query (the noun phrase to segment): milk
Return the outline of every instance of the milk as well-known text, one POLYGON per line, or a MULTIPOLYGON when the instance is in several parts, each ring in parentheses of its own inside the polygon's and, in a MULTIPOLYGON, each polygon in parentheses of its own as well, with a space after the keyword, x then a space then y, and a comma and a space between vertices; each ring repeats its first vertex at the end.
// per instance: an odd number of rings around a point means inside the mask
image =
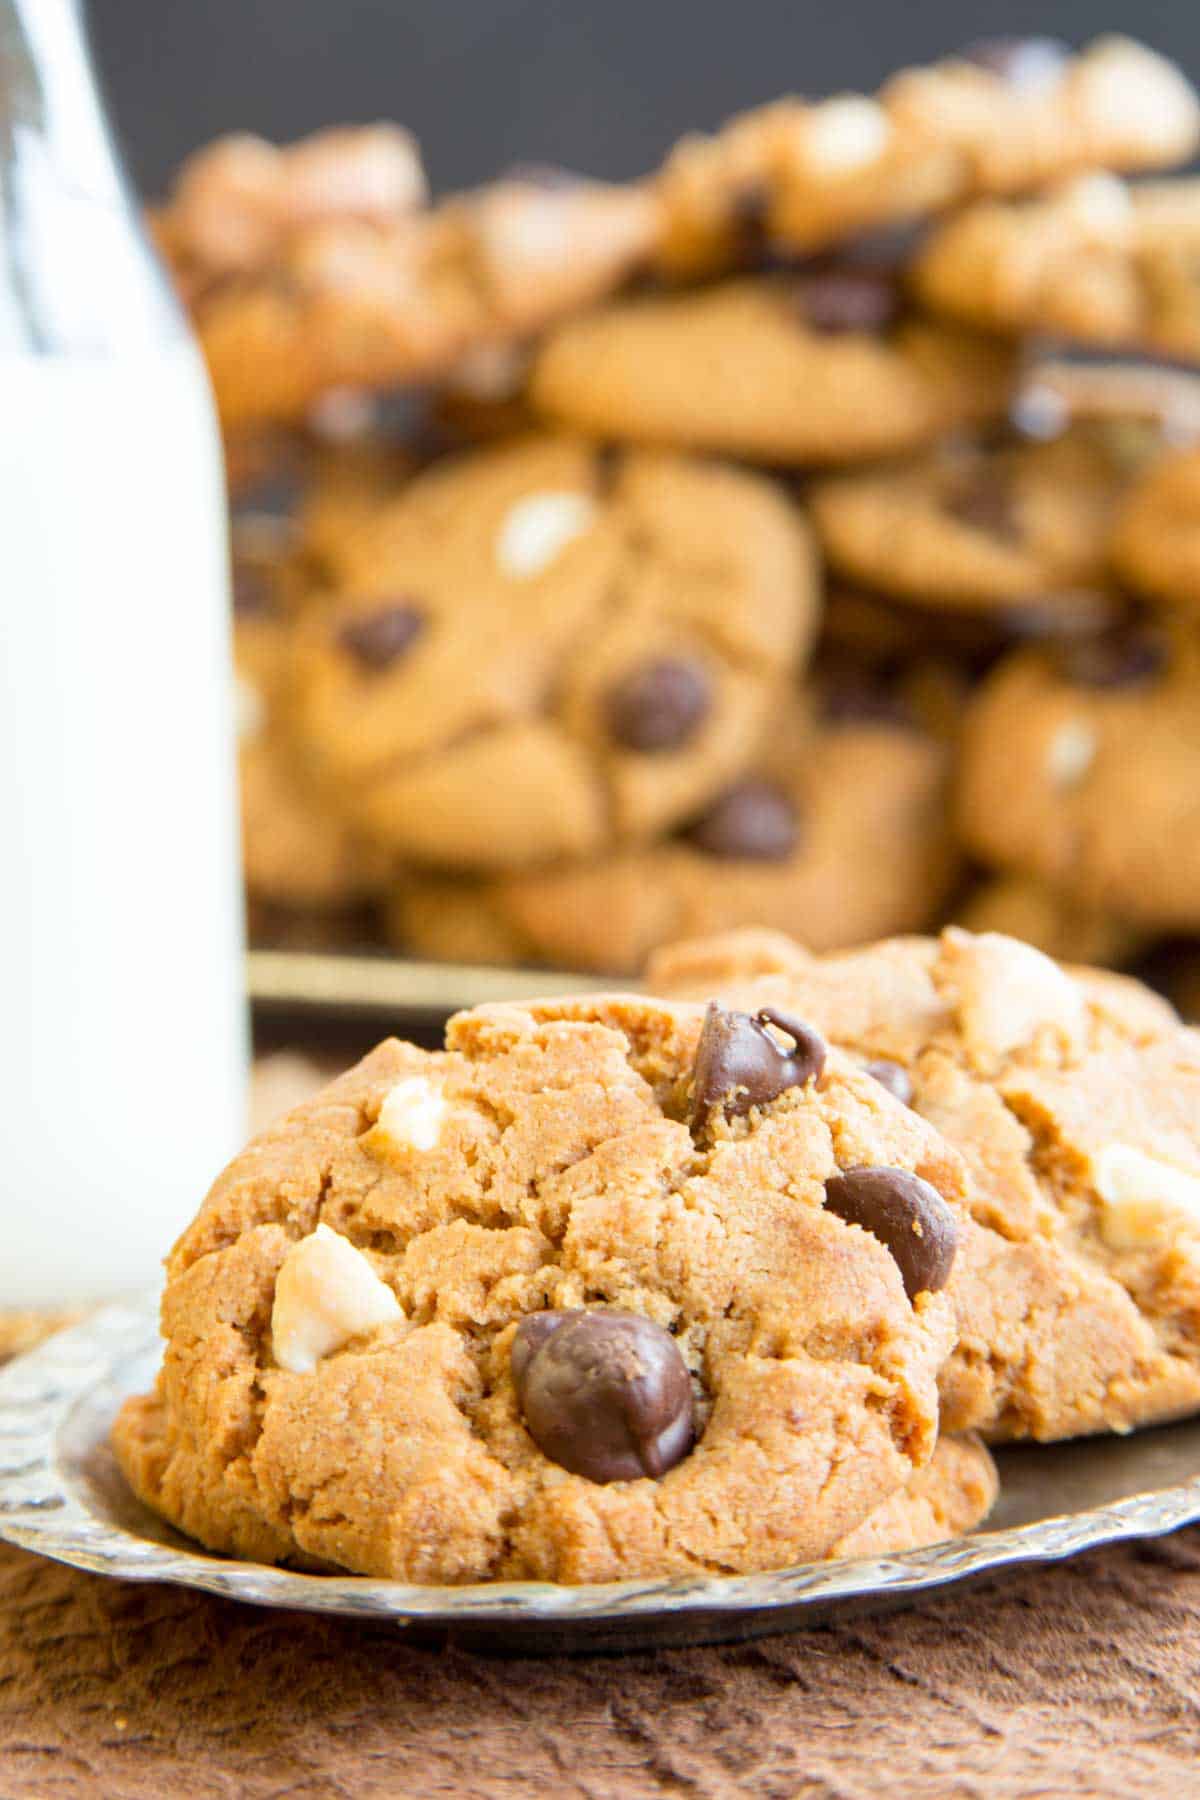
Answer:
POLYGON ((246 1049, 228 646, 227 555, 219 450, 204 372, 194 345, 180 331, 110 354, 0 352, 0 1308, 63 1305, 124 1293, 157 1276, 160 1260, 243 1134, 246 1049))

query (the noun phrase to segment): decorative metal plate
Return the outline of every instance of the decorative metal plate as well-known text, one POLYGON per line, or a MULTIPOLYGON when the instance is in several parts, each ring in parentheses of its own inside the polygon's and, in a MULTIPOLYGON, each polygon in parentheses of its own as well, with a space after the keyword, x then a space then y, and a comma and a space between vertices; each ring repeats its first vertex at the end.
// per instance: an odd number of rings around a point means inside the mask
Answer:
POLYGON ((1015 1565, 1055 1560, 1109 1541, 1166 1532, 1200 1518, 1200 1422, 1056 1446, 1001 1451, 1002 1498, 988 1529, 935 1547, 893 1556, 808 1565, 745 1577, 664 1579, 579 1588, 527 1582, 428 1588, 369 1578, 309 1575, 207 1555, 145 1510, 125 1487, 107 1443, 111 1421, 122 1400, 151 1382, 159 1353, 154 1295, 100 1312, 0 1370, 0 1538, 82 1569, 125 1579, 176 1583, 249 1603, 389 1620, 410 1633, 523 1652, 645 1647, 753 1636, 805 1625, 852 1608, 876 1610, 1015 1565))

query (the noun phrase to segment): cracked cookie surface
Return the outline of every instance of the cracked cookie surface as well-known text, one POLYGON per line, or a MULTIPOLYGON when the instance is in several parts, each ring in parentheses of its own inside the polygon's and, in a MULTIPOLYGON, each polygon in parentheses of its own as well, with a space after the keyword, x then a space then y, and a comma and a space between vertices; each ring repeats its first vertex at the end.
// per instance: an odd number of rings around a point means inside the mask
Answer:
POLYGON ((388 913, 398 942, 427 955, 461 961, 536 962, 603 973, 638 974, 651 951, 681 936, 753 923, 803 929, 813 945, 829 949, 931 924, 953 884, 959 862, 948 819, 951 749, 889 699, 880 715, 872 711, 877 696, 869 683, 865 692, 826 695, 832 716, 812 718, 805 703, 793 704, 772 730, 766 750, 674 839, 612 855, 471 884, 412 878, 400 885, 388 913))
POLYGON ((421 863, 454 869, 512 868, 650 837, 696 812, 748 764, 766 731, 783 685, 805 653, 816 618, 816 577, 810 535, 799 510, 760 476, 664 454, 605 455, 576 440, 540 437, 450 460, 421 476, 345 545, 336 563, 341 592, 297 637, 296 729, 312 765, 344 809, 381 847, 421 863))
POLYGON ((121 1466, 144 1501, 215 1550, 433 1583, 525 1576, 578 1582, 670 1573, 751 1571, 822 1556, 851 1540, 882 1506, 881 1533, 979 1514, 991 1493, 985 1462, 969 1444, 959 1473, 928 1474, 903 1504, 901 1491, 931 1463, 937 1427, 936 1375, 952 1344, 952 1311, 944 1292, 909 1296, 885 1242, 825 1206, 825 1183, 842 1171, 884 1167, 919 1175, 939 1207, 962 1219, 964 1165, 937 1133, 834 1051, 815 1080, 759 1083, 760 1105, 712 1103, 689 1127, 704 1009, 638 998, 599 997, 481 1008, 451 1020, 443 1054, 388 1041, 337 1082, 253 1141, 221 1176, 170 1256, 162 1316, 166 1358, 155 1392, 126 1404, 113 1433, 121 1466), (523 1423, 509 1354, 521 1321, 552 1308, 633 1311, 669 1333, 691 1376, 696 1444, 659 1479, 596 1481, 571 1473, 538 1449, 523 1423))
POLYGON ((1003 346, 922 318, 902 316, 894 274, 837 267, 810 275, 751 277, 677 295, 650 295, 612 304, 558 328, 534 357, 529 393, 534 408, 569 427, 607 438, 725 453, 768 464, 835 463, 897 453, 928 443, 942 432, 1003 415, 1014 365, 1003 346))
POLYGON ((949 1430, 976 1427, 992 1437, 1052 1439, 1169 1419, 1200 1408, 1200 1043, 1159 997, 1132 980, 1092 970, 1067 971, 1016 940, 949 929, 939 940, 897 939, 854 954, 817 958, 779 935, 752 932, 681 945, 663 954, 649 972, 652 985, 675 996, 716 995, 728 1006, 775 1004, 797 1010, 933 1123, 961 1151, 970 1171, 971 1224, 964 1231, 948 1289, 957 1309, 960 1340, 941 1377, 943 1425, 949 1430))
POLYGON ((1200 927, 1200 846, 1195 829, 1196 797, 1200 789, 1200 640, 1194 627, 1143 622, 1052 651, 1023 650, 1000 662, 970 702, 965 721, 957 802, 959 829, 967 846, 987 865, 1037 878, 1078 904, 1150 930, 1185 931, 1200 927))

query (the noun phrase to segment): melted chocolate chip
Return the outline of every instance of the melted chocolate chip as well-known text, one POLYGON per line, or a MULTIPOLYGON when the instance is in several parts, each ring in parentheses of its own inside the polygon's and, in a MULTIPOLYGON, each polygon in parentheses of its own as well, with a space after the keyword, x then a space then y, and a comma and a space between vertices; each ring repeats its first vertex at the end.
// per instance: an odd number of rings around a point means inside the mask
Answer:
POLYGON ((752 182, 741 188, 732 199, 728 216, 731 247, 735 259, 739 264, 750 265, 761 262, 767 255, 769 243, 768 221, 770 194, 764 182, 752 182))
POLYGON ((936 1291, 947 1285, 957 1246, 958 1228, 954 1214, 935 1187, 906 1170, 890 1167, 857 1167, 830 1179, 826 1184, 826 1206, 849 1223, 859 1225, 881 1241, 897 1263, 909 1299, 923 1291, 936 1291))
POLYGON ((612 1308, 532 1315, 521 1323, 512 1346, 511 1367, 519 1405, 530 1435, 547 1457, 570 1471, 598 1483, 661 1477, 690 1451, 694 1433, 691 1380, 675 1340, 658 1325, 640 1315, 612 1308))
POLYGON ((748 778, 725 791, 685 833, 687 840, 704 853, 717 858, 781 861, 791 855, 800 840, 800 822, 793 801, 780 787, 766 780, 748 778))
POLYGON ((272 583, 264 570, 256 564, 240 558, 235 558, 232 573, 232 595, 234 615, 240 619, 272 617, 277 610, 276 596, 272 583))
POLYGON ((702 1127, 713 1108, 720 1106, 727 1117, 745 1115, 753 1107, 768 1104, 787 1090, 820 1078, 826 1059, 826 1045, 818 1033, 801 1020, 772 1008, 764 1008, 754 1015, 725 1009, 712 1002, 708 1007, 694 1063, 692 1081, 692 1128, 702 1127), (793 1043, 788 1050, 770 1030, 771 1026, 793 1043))
POLYGON ((1064 679, 1078 686, 1101 689, 1119 689, 1144 685, 1157 679, 1165 670, 1169 661, 1169 647, 1165 638, 1151 628, 1131 624, 1060 647, 1057 658, 1058 669, 1064 679))
POLYGON ((384 606, 380 610, 353 618, 342 627, 338 635, 339 642, 368 671, 381 672, 405 655, 426 627, 426 618, 420 609, 410 603, 402 602, 384 606))
POLYGON ((890 1059, 876 1059, 866 1065, 865 1072, 902 1104, 910 1107, 913 1097, 913 1083, 908 1071, 900 1064, 890 1059))
POLYGON ((899 285, 888 270, 844 267, 820 269, 797 275, 792 282, 797 304, 809 329, 822 334, 881 333, 894 324, 902 308, 899 285))
POLYGON ((611 688, 607 696, 607 715, 611 737, 622 747, 642 754, 677 750, 693 738, 711 710, 711 684, 705 669, 694 662, 663 657, 630 672, 611 688))
POLYGON ((1021 531, 1012 487, 995 468, 983 468, 972 472, 954 485, 943 501, 943 511, 955 521, 1008 544, 1020 543, 1021 531))
POLYGON ((1032 90, 1051 86, 1060 79, 1071 55, 1070 47, 1059 40, 1047 37, 999 37, 976 41, 960 53, 960 58, 994 74, 1017 90, 1032 90))

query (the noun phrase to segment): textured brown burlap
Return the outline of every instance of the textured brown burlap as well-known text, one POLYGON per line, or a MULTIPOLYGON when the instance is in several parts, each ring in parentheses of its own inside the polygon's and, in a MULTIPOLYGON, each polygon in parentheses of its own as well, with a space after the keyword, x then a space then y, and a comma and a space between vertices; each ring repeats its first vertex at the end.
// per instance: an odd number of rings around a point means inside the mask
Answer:
POLYGON ((501 1660, 407 1646, 386 1628, 257 1611, 179 1591, 106 1582, 0 1547, 0 1792, 6 1800, 269 1800, 384 1800, 384 1796, 634 1800, 650 1795, 865 1800, 875 1796, 1162 1796, 1174 1800, 1199 1791, 1200 1531, 1156 1543, 1095 1553, 1056 1569, 1019 1575, 911 1611, 746 1645, 574 1660, 501 1660))

